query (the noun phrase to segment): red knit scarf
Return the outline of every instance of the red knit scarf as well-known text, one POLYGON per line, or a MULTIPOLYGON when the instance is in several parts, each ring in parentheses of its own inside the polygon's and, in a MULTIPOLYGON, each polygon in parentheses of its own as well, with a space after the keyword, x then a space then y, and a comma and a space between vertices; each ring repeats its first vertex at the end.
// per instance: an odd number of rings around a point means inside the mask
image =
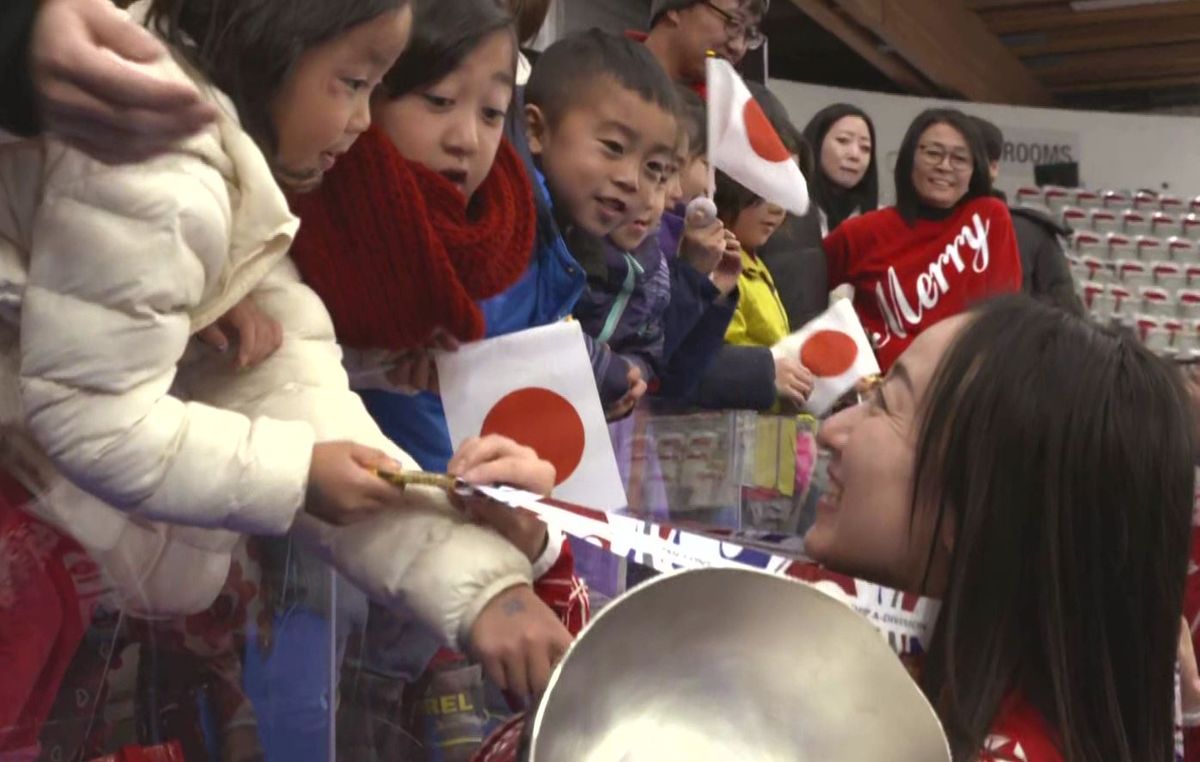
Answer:
POLYGON ((325 177, 318 191, 291 198, 292 209, 303 220, 291 253, 306 282, 319 294, 332 315, 339 342, 355 348, 399 350, 425 346, 438 327, 465 342, 481 338, 485 331, 484 318, 476 302, 503 292, 520 278, 531 261, 537 219, 531 185, 518 154, 504 141, 489 174, 467 207, 460 190, 443 176, 415 162, 404 159, 383 131, 372 127, 325 177))

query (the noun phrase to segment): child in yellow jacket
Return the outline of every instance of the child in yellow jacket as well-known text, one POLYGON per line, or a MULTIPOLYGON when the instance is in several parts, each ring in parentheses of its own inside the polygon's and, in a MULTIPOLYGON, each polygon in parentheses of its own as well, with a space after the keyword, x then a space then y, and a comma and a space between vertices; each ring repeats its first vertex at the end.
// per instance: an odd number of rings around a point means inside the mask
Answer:
MULTIPOLYGON (((763 347, 768 350, 792 332, 787 315, 767 265, 753 253, 772 237, 786 218, 786 210, 761 198, 722 173, 718 173, 715 199, 720 219, 742 244, 741 260, 737 286, 740 295, 739 302, 726 334, 726 342, 734 345, 763 347)), ((776 387, 781 398, 801 406, 813 389, 814 377, 797 359, 784 357, 776 360, 776 387)))

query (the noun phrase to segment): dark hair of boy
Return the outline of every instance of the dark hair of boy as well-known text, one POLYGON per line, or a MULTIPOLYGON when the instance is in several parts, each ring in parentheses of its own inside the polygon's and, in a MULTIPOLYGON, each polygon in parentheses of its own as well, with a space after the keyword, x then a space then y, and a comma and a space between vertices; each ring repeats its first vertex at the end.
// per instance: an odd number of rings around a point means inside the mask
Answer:
POLYGON ((1003 132, 994 123, 977 116, 970 116, 980 135, 987 159, 991 162, 998 162, 1002 158, 1004 147, 1004 139, 1003 132))
POLYGON ((863 110, 851 104, 839 103, 824 108, 813 117, 803 130, 803 134, 815 157, 814 165, 818 165, 826 136, 835 123, 849 116, 861 118, 866 124, 871 138, 871 149, 870 164, 865 175, 853 189, 845 190, 833 186, 819 166, 815 166, 814 171, 805 175, 808 180, 811 200, 826 214, 829 230, 834 229, 852 214, 873 211, 879 207, 879 175, 876 157, 877 143, 874 123, 863 110))
POLYGON ((1175 665, 1189 549, 1193 489, 1192 440, 1188 399, 1178 371, 1150 353, 1132 333, 1102 327, 1016 295, 986 303, 943 357, 923 402, 912 501, 936 513, 933 538, 943 537, 942 526, 953 527, 954 542, 943 603, 930 639, 921 685, 943 722, 956 760, 974 760, 1010 694, 1018 690, 1054 730, 1063 759, 1079 762, 1141 762, 1174 760, 1175 665), (1037 393, 1030 395, 1029 379, 1037 378, 1037 393))
POLYGON ((969 116, 955 109, 929 109, 918 115, 911 124, 900 146, 895 168, 896 210, 911 227, 918 218, 921 204, 912 180, 915 158, 920 140, 926 130, 937 124, 945 124, 953 128, 962 135, 972 153, 972 176, 967 190, 959 204, 966 203, 974 199, 991 195, 992 191, 988 162, 978 130, 969 116))
POLYGON ((540 56, 525 89, 525 102, 541 109, 549 125, 555 124, 582 99, 594 96, 593 87, 597 82, 607 81, 638 94, 641 98, 662 108, 673 115, 679 115, 679 101, 674 84, 646 47, 626 37, 593 29, 566 37, 552 45, 540 56))
POLYGON ((252 3, 245 0, 152 0, 146 22, 232 101, 243 127, 260 146, 274 150, 277 139, 269 111, 272 102, 303 53, 383 14, 405 8, 410 0, 266 0, 252 3))
POLYGON ((680 101, 679 121, 682 129, 688 139, 688 160, 707 154, 707 110, 704 100, 691 88, 682 84, 676 84, 676 92, 680 101))
POLYGON ((451 73, 488 37, 498 32, 507 32, 513 39, 513 66, 515 71, 517 51, 517 40, 512 17, 496 0, 438 0, 431 2, 417 2, 414 6, 413 30, 409 44, 393 66, 384 76, 377 96, 386 99, 395 99, 436 83, 451 73))

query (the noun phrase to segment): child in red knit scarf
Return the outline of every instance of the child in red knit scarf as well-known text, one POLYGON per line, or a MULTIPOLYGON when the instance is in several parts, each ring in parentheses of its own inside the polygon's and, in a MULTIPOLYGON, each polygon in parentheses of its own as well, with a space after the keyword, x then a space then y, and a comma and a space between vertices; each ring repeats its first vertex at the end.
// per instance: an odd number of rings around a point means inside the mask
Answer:
MULTIPOLYGON (((503 292, 525 273, 533 251, 536 217, 530 181, 516 152, 501 136, 515 81, 515 42, 510 18, 487 0, 458 0, 417 10, 415 34, 408 50, 386 77, 372 112, 378 125, 362 137, 314 193, 292 200, 303 226, 291 253, 307 282, 319 293, 333 316, 339 340, 362 364, 355 376, 372 377, 386 385, 420 387, 432 372, 402 361, 437 341, 472 341, 483 337, 486 325, 477 302, 503 292)), ((550 538, 543 523, 532 517, 496 527, 529 553, 537 571, 573 572, 573 564, 558 564, 563 538, 550 538)), ((580 603, 569 606, 577 628, 580 603)))
MULTIPOLYGON (((516 47, 511 19, 491 0, 452 0, 417 5, 411 46, 387 76, 372 106, 376 127, 362 136, 315 193, 292 199, 303 226, 291 253, 307 283, 323 298, 332 316, 355 385, 395 393, 436 389, 436 377, 428 347, 484 338, 488 325, 479 303, 510 289, 529 269, 534 249, 536 214, 532 187, 520 156, 501 136, 514 88, 516 47)), ((534 564, 535 590, 574 634, 585 624, 589 606, 585 587, 574 574, 574 560, 561 533, 550 533, 540 520, 504 509, 477 516, 522 549, 534 564)), ((425 462, 414 452, 423 467, 455 473, 462 454, 447 464, 425 462)), ((391 643, 385 650, 408 649, 405 643, 391 643)))

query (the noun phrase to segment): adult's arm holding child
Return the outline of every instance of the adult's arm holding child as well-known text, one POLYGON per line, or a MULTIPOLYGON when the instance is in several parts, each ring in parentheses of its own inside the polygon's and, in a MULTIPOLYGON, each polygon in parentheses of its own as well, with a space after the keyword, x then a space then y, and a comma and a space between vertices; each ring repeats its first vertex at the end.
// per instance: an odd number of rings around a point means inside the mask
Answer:
POLYGON ((168 57, 164 45, 107 0, 8 0, 0 14, 0 83, 4 83, 1 127, 26 136, 42 130, 108 163, 140 161, 170 150, 174 144, 194 133, 212 121, 216 112, 191 83, 158 76, 144 66, 168 57))

